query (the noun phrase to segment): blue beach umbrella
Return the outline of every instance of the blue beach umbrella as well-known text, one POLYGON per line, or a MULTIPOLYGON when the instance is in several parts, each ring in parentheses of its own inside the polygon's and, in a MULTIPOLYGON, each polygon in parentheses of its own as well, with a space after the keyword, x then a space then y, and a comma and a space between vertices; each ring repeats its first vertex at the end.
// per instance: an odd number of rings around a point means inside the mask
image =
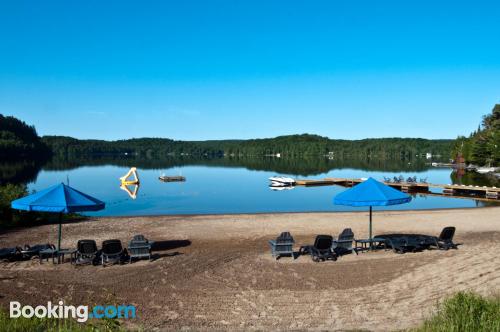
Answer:
POLYGON ((370 246, 371 248, 372 232, 372 206, 387 206, 407 203, 411 201, 411 196, 377 181, 372 178, 370 178, 365 181, 335 196, 334 200, 334 204, 341 205, 345 205, 358 207, 365 206, 369 206, 370 215, 369 224, 369 234, 370 246))
POLYGON ((105 203, 62 183, 46 189, 10 202, 13 209, 29 211, 59 213, 59 221, 58 250, 60 250, 61 239, 62 217, 62 213, 71 213, 89 211, 97 211, 105 208, 105 203))

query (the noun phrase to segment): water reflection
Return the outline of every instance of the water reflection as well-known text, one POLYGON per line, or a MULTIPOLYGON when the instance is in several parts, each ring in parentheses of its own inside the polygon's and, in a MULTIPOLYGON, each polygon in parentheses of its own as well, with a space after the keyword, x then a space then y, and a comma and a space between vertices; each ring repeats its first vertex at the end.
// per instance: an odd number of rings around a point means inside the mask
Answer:
MULTIPOLYGON (((57 171, 42 169, 35 182, 29 184, 29 190, 39 190, 61 181, 65 181, 69 175, 71 185, 106 202, 106 209, 97 213, 88 213, 94 215, 125 216, 136 215, 181 214, 216 213, 292 212, 315 211, 344 211, 352 209, 333 205, 332 198, 346 188, 338 186, 300 187, 289 190, 273 191, 268 186, 270 177, 276 175, 276 171, 256 171, 242 167, 182 166, 181 171, 190 181, 164 183, 158 179, 159 170, 151 169, 139 169, 141 183, 140 187, 129 187, 120 189, 118 178, 129 171, 130 165, 124 166, 104 165, 106 166, 84 166, 70 170, 61 170, 57 171)), ((465 207, 475 207, 477 203, 472 200, 430 196, 417 196, 407 205, 396 208, 399 209, 419 209, 465 207)), ((414 171, 403 172, 371 171, 349 168, 343 168, 329 171, 318 175, 299 176, 303 179, 319 179, 327 177, 338 178, 358 178, 371 176, 380 180, 385 176, 397 176, 402 175, 406 178, 415 175, 414 171)), ((419 177, 429 177, 429 181, 435 183, 445 183, 450 181, 450 169, 427 168, 424 172, 418 173, 419 177)), ((383 209, 394 209, 389 207, 383 209)))
POLYGON ((460 171, 451 173, 451 180, 453 184, 469 185, 486 186, 495 186, 500 187, 500 179, 496 177, 492 174, 481 174, 474 172, 466 172, 462 170, 460 171))
POLYGON ((149 158, 120 155, 100 155, 90 157, 69 159, 63 158, 54 158, 43 167, 47 170, 69 170, 84 166, 97 166, 110 165, 128 167, 134 166, 141 169, 165 169, 184 166, 233 167, 243 167, 250 170, 267 171, 303 176, 322 174, 335 169, 351 168, 374 171, 403 172, 413 171, 420 172, 428 169, 427 160, 419 159, 409 163, 403 160, 350 159, 330 159, 326 157, 283 158, 267 157, 218 157, 210 158, 185 156, 164 158, 149 158))
MULTIPOLYGON (((304 177, 324 174, 336 170, 350 169, 371 172, 384 172, 383 176, 394 174, 398 176, 402 173, 411 176, 431 169, 427 160, 423 159, 415 159, 410 163, 406 160, 383 160, 366 158, 362 159, 330 159, 325 157, 311 158, 285 158, 265 157, 261 158, 239 157, 227 157, 209 158, 185 156, 181 157, 157 158, 149 158, 119 155, 99 155, 89 157, 69 158, 56 157, 45 163, 37 161, 0 162, 0 184, 9 183, 17 184, 35 182, 40 170, 51 171, 69 171, 88 166, 101 166, 136 167, 144 170, 155 169, 160 170, 178 167, 195 166, 234 168, 245 168, 249 170, 273 172, 279 174, 286 174, 296 177, 304 177)), ((473 172, 466 172, 460 170, 456 172, 450 172, 450 177, 446 179, 446 183, 487 186, 500 186, 500 182, 498 178, 473 172)))
MULTIPOLYGON (((453 183, 484 186, 500 186, 497 179, 472 172, 454 173, 451 169, 430 167, 423 159, 410 162, 398 160, 351 159, 305 158, 245 158, 241 157, 199 158, 189 157, 154 159, 107 155, 88 158, 72 159, 56 158, 43 165, 34 161, 24 161, 13 163, 0 162, 0 183, 29 184, 28 190, 39 190, 70 178, 72 186, 106 201, 106 210, 99 215, 137 215, 152 214, 272 212, 331 211, 338 209, 332 203, 332 196, 346 189, 338 186, 268 188, 269 178, 277 174, 304 179, 321 179, 326 177, 347 178, 361 178, 371 176, 379 180, 397 177, 424 179, 428 177, 428 182, 442 184, 453 183), (179 168, 190 181, 165 183, 158 180, 158 174, 169 169, 172 173, 174 168, 179 168), (118 179, 134 166, 138 168, 141 176, 141 185, 120 185, 118 179)), ((439 197, 431 195, 416 195, 414 200, 406 209, 469 207, 489 205, 495 203, 445 197, 439 197)))
POLYGON ((134 200, 137 198, 137 193, 138 195, 140 185, 138 184, 133 185, 129 185, 122 184, 119 188, 126 192, 129 196, 131 198, 134 200))
POLYGON ((275 191, 282 191, 291 190, 295 188, 295 186, 274 186, 270 185, 269 188, 270 190, 275 191))
POLYGON ((0 186, 7 183, 16 184, 24 184, 35 181, 37 176, 41 169, 43 165, 42 163, 35 161, 25 161, 9 162, 0 162, 0 186))

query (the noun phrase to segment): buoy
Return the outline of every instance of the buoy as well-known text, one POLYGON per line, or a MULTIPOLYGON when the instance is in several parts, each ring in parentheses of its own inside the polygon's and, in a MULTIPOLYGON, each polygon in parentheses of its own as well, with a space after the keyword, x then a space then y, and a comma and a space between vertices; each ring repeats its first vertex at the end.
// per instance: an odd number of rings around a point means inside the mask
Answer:
POLYGON ((121 182, 122 185, 135 185, 140 183, 136 167, 132 167, 125 176, 119 178, 121 182), (134 179, 129 179, 132 174, 134 177, 134 179))

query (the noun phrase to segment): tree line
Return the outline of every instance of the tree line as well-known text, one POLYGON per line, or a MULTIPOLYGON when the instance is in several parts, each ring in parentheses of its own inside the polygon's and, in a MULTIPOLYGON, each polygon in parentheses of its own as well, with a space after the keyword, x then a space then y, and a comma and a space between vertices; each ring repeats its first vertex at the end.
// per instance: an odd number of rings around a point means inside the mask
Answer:
POLYGON ((94 140, 79 140, 74 138, 62 136, 44 136, 42 140, 56 155, 65 156, 80 156, 102 154, 121 154, 145 156, 149 157, 156 156, 160 157, 189 155, 196 156, 253 156, 258 157, 279 155, 285 157, 326 156, 337 159, 349 158, 372 158, 410 160, 415 157, 430 153, 434 155, 449 156, 453 140, 431 140, 416 138, 389 138, 354 140, 338 140, 316 135, 303 134, 297 135, 280 136, 275 138, 240 140, 182 141, 160 138, 140 138, 114 141, 94 140))
POLYGON ((500 104, 496 104, 491 113, 484 116, 480 125, 477 130, 472 133, 467 137, 463 136, 459 136, 454 142, 452 150, 452 158, 456 158, 461 155, 467 163, 473 164, 481 166, 486 165, 496 166, 500 165, 500 104))
POLYGON ((370 158, 374 159, 411 160, 416 157, 430 153, 434 155, 450 156, 453 140, 432 140, 417 138, 386 138, 355 140, 342 140, 308 134, 280 136, 274 138, 239 140, 182 141, 163 138, 136 138, 124 140, 109 141, 101 140, 84 140, 63 136, 45 136, 41 138, 37 135, 35 128, 14 117, 0 115, 0 156, 6 156, 18 160, 27 157, 32 160, 42 156, 46 157, 51 155, 68 158, 76 158, 94 155, 131 155, 143 157, 193 156, 214 157, 235 156, 258 157, 279 155, 283 157, 304 157, 327 156, 334 159, 370 158))

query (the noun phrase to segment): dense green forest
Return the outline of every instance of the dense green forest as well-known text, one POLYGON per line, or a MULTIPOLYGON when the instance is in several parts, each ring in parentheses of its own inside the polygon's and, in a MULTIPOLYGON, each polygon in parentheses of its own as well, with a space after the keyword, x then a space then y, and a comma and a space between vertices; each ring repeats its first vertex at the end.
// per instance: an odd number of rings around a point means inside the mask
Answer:
POLYGON ((181 141, 163 138, 137 138, 113 141, 95 140, 83 140, 62 136, 45 136, 41 139, 37 134, 35 128, 14 117, 0 115, 0 155, 5 159, 21 160, 23 156, 33 160, 52 155, 68 157, 78 157, 101 154, 125 154, 152 157, 181 156, 185 155, 196 156, 236 156, 259 157, 279 154, 284 157, 326 156, 337 159, 368 158, 410 160, 416 156, 428 153, 445 156, 449 156, 453 140, 430 140, 414 138, 389 138, 354 140, 340 140, 309 134, 282 136, 273 138, 241 140, 181 141))
POLYGON ((29 126, 24 122, 14 117, 0 114, 0 157, 3 160, 9 160, 18 159, 25 157, 32 159, 46 158, 50 155, 50 151, 46 145, 41 140, 36 131, 34 126, 29 126))
POLYGON ((458 137, 454 144, 452 151, 452 158, 456 158, 457 155, 461 154, 467 163, 471 163, 477 165, 487 165, 496 166, 500 165, 500 104, 496 104, 490 114, 484 116, 481 124, 478 129, 467 137, 462 136, 458 137))
POLYGON ((434 155, 449 156, 453 140, 431 140, 415 138, 389 138, 354 140, 337 140, 310 134, 298 135, 281 136, 276 138, 241 140, 183 141, 158 138, 143 138, 113 141, 95 140, 80 140, 69 137, 59 136, 44 136, 42 141, 51 148, 55 155, 64 156, 83 156, 93 154, 128 154, 144 156, 156 156, 160 157, 189 155, 196 156, 250 156, 259 157, 279 154, 284 157, 327 156, 337 159, 352 158, 370 158, 412 160, 416 155, 420 156, 430 152, 434 155))

